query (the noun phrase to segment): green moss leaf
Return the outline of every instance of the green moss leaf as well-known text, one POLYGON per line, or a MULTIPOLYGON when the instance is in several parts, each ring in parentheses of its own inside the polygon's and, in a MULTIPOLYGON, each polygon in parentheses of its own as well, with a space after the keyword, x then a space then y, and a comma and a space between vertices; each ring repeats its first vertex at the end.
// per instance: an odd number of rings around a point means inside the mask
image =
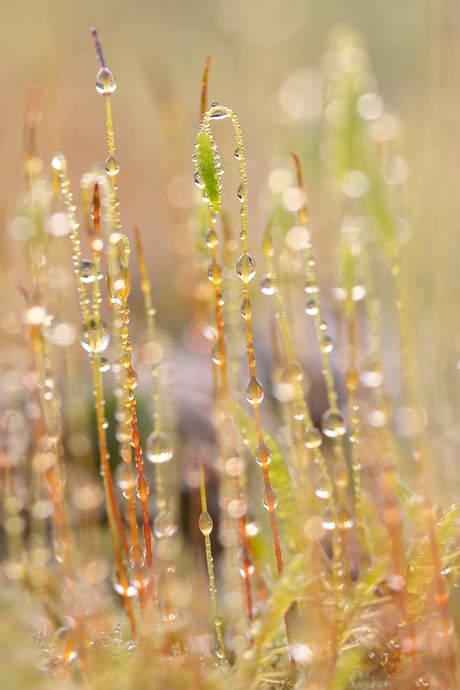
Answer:
POLYGON ((220 202, 220 195, 219 178, 217 166, 217 161, 215 153, 212 147, 212 140, 209 131, 201 130, 197 137, 198 146, 196 152, 197 158, 196 165, 199 176, 204 186, 205 192, 209 200, 211 206, 215 212, 219 212, 220 202))

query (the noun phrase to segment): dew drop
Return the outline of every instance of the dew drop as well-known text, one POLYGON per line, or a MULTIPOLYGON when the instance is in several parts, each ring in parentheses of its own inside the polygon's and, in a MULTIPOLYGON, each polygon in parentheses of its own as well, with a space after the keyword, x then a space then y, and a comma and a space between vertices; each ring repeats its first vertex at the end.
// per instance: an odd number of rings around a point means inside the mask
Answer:
POLYGON ((133 490, 136 482, 130 464, 124 461, 120 462, 115 471, 115 481, 117 485, 121 490, 124 496, 127 497, 127 493, 129 489, 133 490))
POLYGON ((236 147, 234 151, 234 155, 235 159, 240 160, 241 160, 241 153, 239 147, 236 147))
POLYGON ((246 319, 250 318, 252 315, 252 309, 250 304, 248 299, 248 302, 244 301, 241 306, 241 315, 246 319))
POLYGON ((216 365, 221 366, 222 362, 221 351, 219 342, 216 342, 213 347, 211 352, 211 356, 212 360, 216 365))
POLYGON ((316 300, 312 299, 308 299, 306 303, 305 308, 306 313, 309 315, 316 315, 318 312, 318 308, 316 300))
POLYGON ((234 448, 233 450, 229 451, 225 464, 225 470, 228 476, 235 477, 241 475, 244 470, 246 465, 244 460, 234 448))
POLYGON ((167 462, 173 457, 173 447, 169 436, 165 433, 160 433, 155 431, 151 433, 146 442, 146 455, 147 459, 154 463, 159 464, 167 462))
POLYGON ((213 520, 208 512, 202 512, 199 519, 199 528, 201 532, 202 532, 204 536, 209 536, 213 528, 213 520))
MULTIPOLYGON (((222 108, 217 108, 211 115, 211 119, 224 119, 229 117, 229 113, 222 108)), ((216 101, 211 102, 211 108, 216 108, 220 104, 216 101)))
POLYGON ((262 495, 262 502, 264 507, 268 510, 270 510, 270 503, 272 503, 274 510, 278 504, 278 498, 276 493, 273 487, 269 486, 264 488, 262 495))
POLYGON ((352 529, 354 522, 353 516, 351 510, 349 506, 342 506, 339 510, 339 525, 340 529, 345 530, 352 529))
POLYGON ((103 372, 110 370, 110 362, 105 357, 101 357, 100 364, 100 371, 103 372))
POLYGON ((119 173, 120 167, 118 161, 115 156, 109 156, 106 161, 105 168, 107 174, 111 176, 115 176, 119 173))
POLYGON ((245 392, 246 398, 251 405, 259 404, 263 401, 264 395, 264 389, 260 383, 255 377, 251 377, 247 384, 245 388, 245 392))
POLYGON ((333 343, 332 339, 329 335, 325 334, 324 334, 322 338, 321 337, 320 345, 322 352, 327 354, 331 352, 333 348, 333 343))
POLYGON ((247 508, 247 502, 240 498, 236 498, 229 501, 227 508, 228 514, 233 518, 237 519, 242 517, 245 515, 247 508))
POLYGON ((240 184, 237 190, 237 197, 240 202, 244 201, 243 200, 243 189, 242 184, 240 184))
POLYGON ((153 529, 155 536, 160 538, 167 537, 172 537, 176 533, 178 528, 176 524, 172 515, 168 512, 158 515, 157 515, 153 523, 153 529))
POLYGON ((308 280, 305 285, 304 289, 307 294, 315 294, 319 292, 319 290, 318 286, 314 281, 310 280, 308 280))
POLYGON ((101 320, 99 324, 99 333, 96 324, 96 322, 93 317, 90 321, 90 329, 88 330, 85 323, 82 326, 80 332, 79 340, 84 350, 89 353, 93 352, 98 353, 103 352, 108 346, 110 338, 108 329, 104 322, 101 320))
POLYGON ((286 366, 283 371, 281 375, 281 380, 282 382, 292 386, 297 383, 302 381, 304 377, 304 369, 301 363, 296 360, 286 366))
POLYGON ((221 268, 219 263, 217 260, 213 259, 210 263, 208 267, 208 279, 215 284, 219 285, 222 281, 221 268))
POLYGON ((253 574, 255 570, 254 565, 251 554, 248 550, 240 549, 236 556, 236 560, 238 569, 241 576, 244 577, 246 576, 246 569, 249 576, 253 574))
POLYGON ((249 253, 245 252, 239 257, 236 267, 237 274, 246 285, 251 280, 252 280, 255 275, 256 271, 256 266, 255 261, 249 253))
POLYGON ((144 476, 144 479, 145 487, 141 490, 139 479, 139 475, 138 474, 136 486, 136 490, 135 492, 137 497, 142 501, 146 501, 149 493, 150 488, 148 483, 144 476))
POLYGON ((121 583, 117 563, 116 565, 116 561, 112 569, 111 577, 111 581, 113 589, 119 594, 123 596, 125 595, 131 598, 138 594, 137 588, 132 585, 128 584, 126 590, 126 591, 121 583))
POLYGON ((213 228, 209 228, 207 231, 206 238, 206 243, 209 248, 214 248, 217 246, 218 240, 217 234, 215 230, 213 228))
POLYGON ((334 468, 334 477, 336 485, 340 488, 346 489, 348 483, 348 473, 347 468, 344 462, 339 462, 334 468))
POLYGON ((321 515, 321 523, 322 527, 326 530, 333 530, 336 524, 335 519, 334 511, 330 507, 326 507, 323 511, 321 515))
POLYGON ((383 379, 382 372, 379 370, 377 362, 372 360, 367 363, 367 366, 361 371, 360 375, 360 379, 363 385, 367 388, 376 388, 382 384, 383 379))
POLYGON ((194 180, 195 184, 198 188, 203 189, 204 187, 204 185, 199 175, 198 171, 197 170, 194 174, 194 180))
MULTIPOLYGON (((263 461, 260 441, 256 447, 255 454, 255 458, 257 463, 261 466, 263 466, 263 461)), ((270 449, 266 443, 264 442, 262 447, 265 452, 265 454, 267 465, 271 463, 272 458, 270 449)))
POLYGON ((102 95, 107 95, 111 94, 116 90, 117 84, 113 74, 108 68, 105 67, 100 69, 97 75, 96 80, 96 90, 102 95))
POLYGON ((275 291, 275 289, 272 278, 269 274, 265 274, 262 279, 260 285, 261 292, 265 295, 273 295, 275 291))
POLYGON ((329 499, 332 495, 333 491, 333 487, 331 478, 326 474, 319 474, 315 481, 315 493, 319 498, 324 499, 329 499))
POLYGON ((140 547, 132 545, 130 549, 129 554, 129 561, 132 568, 141 567, 145 564, 145 553, 140 547))
POLYGON ((90 283, 95 281, 96 275, 95 277, 94 265, 93 261, 89 260, 81 260, 79 266, 79 271, 82 282, 86 283, 90 283))
POLYGON ((320 447, 322 443, 322 436, 319 430, 313 427, 306 431, 304 439, 305 446, 310 449, 315 449, 320 447))
POLYGON ((323 414, 322 419, 322 429, 324 434, 330 438, 334 438, 345 434, 346 430, 346 426, 344 418, 340 411, 334 412, 329 409, 323 414))

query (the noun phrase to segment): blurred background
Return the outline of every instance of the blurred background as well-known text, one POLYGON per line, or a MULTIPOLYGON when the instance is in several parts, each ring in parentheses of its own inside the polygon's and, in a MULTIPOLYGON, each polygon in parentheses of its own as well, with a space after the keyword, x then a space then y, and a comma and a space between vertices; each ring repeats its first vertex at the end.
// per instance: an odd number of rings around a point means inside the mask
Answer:
MULTIPOLYGON (((320 74, 331 31, 344 22, 361 34, 371 57, 380 92, 389 111, 399 115, 403 130, 403 154, 409 162, 407 217, 413 234, 405 248, 405 282, 409 295, 412 353, 419 402, 429 413, 426 443, 434 480, 434 491, 448 499, 460 492, 458 464, 459 436, 459 335, 458 224, 460 208, 459 111, 460 3, 456 0, 232 0, 169 0, 165 2, 114 0, 1 0, 0 49, 0 194, 2 250, 0 260, 3 276, 15 269, 9 229, 23 190, 22 151, 27 87, 37 83, 42 93, 42 120, 37 141, 46 169, 57 150, 67 155, 73 189, 77 190, 80 176, 95 163, 102 165, 106 157, 104 106, 94 87, 97 65, 89 28, 98 27, 107 63, 119 84, 112 100, 117 154, 121 169, 118 180, 122 228, 130 236, 136 222, 143 236, 160 329, 169 334, 182 380, 192 389, 197 387, 196 364, 182 344, 190 323, 194 292, 200 269, 196 264, 194 230, 193 144, 199 124, 201 78, 207 54, 213 53, 208 96, 231 106, 239 116, 245 141, 249 181, 250 247, 264 273, 260 246, 267 215, 267 191, 272 170, 289 165, 288 150, 298 151, 304 167, 320 281, 327 309, 333 310, 330 290, 336 266, 337 228, 330 221, 320 170, 319 119, 322 110, 320 74)), ((214 125, 226 170, 230 168, 233 146, 227 123, 214 125)), ((256 312, 255 323, 261 342, 267 331, 267 317, 262 308, 256 312)), ((233 191, 224 196, 226 208, 238 220, 238 204, 233 191)), ((131 299, 134 314, 140 314, 140 291, 134 288, 131 299)), ((236 171, 229 170, 230 190, 236 189, 236 171)))

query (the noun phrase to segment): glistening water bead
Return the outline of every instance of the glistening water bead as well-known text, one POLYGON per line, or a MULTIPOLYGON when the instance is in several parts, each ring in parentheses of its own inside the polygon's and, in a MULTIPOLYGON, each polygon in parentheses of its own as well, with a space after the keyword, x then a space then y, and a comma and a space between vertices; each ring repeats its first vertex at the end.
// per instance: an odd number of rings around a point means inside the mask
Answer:
POLYGON ((209 536, 213 528, 213 522, 210 515, 207 511, 201 513, 199 520, 199 528, 201 532, 202 532, 204 536, 209 536))
POLYGON ((306 301, 305 310, 308 315, 316 315, 318 312, 318 307, 316 302, 314 299, 310 299, 306 301))
MULTIPOLYGON (((258 443, 255 452, 255 458, 258 464, 261 466, 263 465, 261 449, 261 445, 262 444, 258 443)), ((266 460, 268 466, 271 462, 272 457, 270 449, 266 443, 263 444, 263 445, 265 452, 266 460)))
POLYGON ((315 495, 322 499, 327 499, 331 497, 333 492, 333 486, 331 478, 326 474, 319 474, 315 481, 315 495))
POLYGON ((80 333, 79 340, 83 348, 89 353, 93 352, 98 353, 103 352, 108 346, 110 338, 108 329, 104 322, 101 319, 98 330, 95 319, 91 317, 90 322, 90 329, 88 330, 85 323, 82 325, 80 333))
POLYGON ((128 497, 128 492, 133 491, 136 484, 136 480, 132 471, 130 464, 122 460, 117 467, 115 471, 115 481, 117 485, 120 489, 125 497, 128 497))
POLYGON ((117 158, 114 156, 109 156, 106 161, 105 168, 107 174, 111 176, 115 176, 119 173, 120 167, 117 158))
POLYGON ((312 427, 305 432, 304 441, 305 446, 309 449, 315 449, 320 447, 322 443, 322 436, 318 429, 312 427))
POLYGON ((269 296, 274 294, 275 290, 275 289, 272 277, 268 274, 267 274, 263 276, 263 277, 260 284, 260 288, 262 293, 269 296))
POLYGON ((95 281, 96 276, 95 275, 94 265, 93 261, 89 260, 80 260, 80 275, 82 282, 86 283, 90 283, 95 281))
POLYGON ((156 537, 161 538, 174 536, 176 534, 178 527, 173 517, 170 513, 166 512, 157 516, 153 523, 153 531, 156 537))
POLYGON ((147 459, 154 463, 159 464, 167 462, 173 457, 173 447, 170 439, 167 434, 154 431, 148 438, 146 442, 146 455, 147 459))
POLYGON ((239 258, 236 265, 236 270, 237 274, 240 278, 245 284, 249 283, 254 277, 256 273, 256 266, 255 261, 251 255, 247 252, 244 252, 239 258))
POLYGON ((100 94, 105 96, 111 94, 116 90, 117 84, 113 74, 108 68, 104 67, 99 70, 96 79, 96 89, 100 94))
POLYGON ((260 383, 256 378, 250 378, 245 388, 245 392, 246 398, 249 403, 254 406, 256 403, 260 404, 264 397, 264 391, 263 387, 260 383))
POLYGON ((264 507, 268 510, 270 510, 270 499, 274 509, 278 504, 278 498, 276 493, 274 489, 270 485, 264 488, 262 495, 262 502, 264 507))
MULTIPOLYGON (((223 109, 217 109, 210 115, 211 119, 224 119, 229 117, 229 113, 223 109)), ((211 103, 211 108, 215 108, 215 107, 219 106, 219 104, 216 100, 211 103)))
POLYGON ((344 435, 346 431, 346 424, 343 416, 340 411, 334 412, 329 409, 323 414, 322 419, 322 427, 323 433, 327 436, 331 438, 335 438, 339 436, 344 435))

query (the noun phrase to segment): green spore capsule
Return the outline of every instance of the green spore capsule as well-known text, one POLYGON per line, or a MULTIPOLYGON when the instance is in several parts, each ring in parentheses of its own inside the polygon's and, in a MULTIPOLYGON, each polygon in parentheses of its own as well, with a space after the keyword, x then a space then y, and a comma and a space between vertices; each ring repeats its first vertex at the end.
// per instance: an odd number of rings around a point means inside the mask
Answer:
POLYGON ((213 142, 209 131, 201 130, 197 137, 197 148, 196 153, 197 157, 196 166, 199 179, 203 186, 204 192, 213 211, 219 212, 221 193, 220 189, 221 185, 220 180, 219 166, 215 151, 213 147, 213 142))

